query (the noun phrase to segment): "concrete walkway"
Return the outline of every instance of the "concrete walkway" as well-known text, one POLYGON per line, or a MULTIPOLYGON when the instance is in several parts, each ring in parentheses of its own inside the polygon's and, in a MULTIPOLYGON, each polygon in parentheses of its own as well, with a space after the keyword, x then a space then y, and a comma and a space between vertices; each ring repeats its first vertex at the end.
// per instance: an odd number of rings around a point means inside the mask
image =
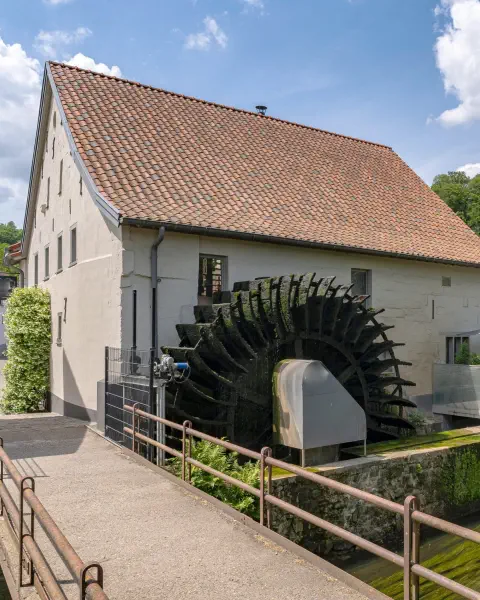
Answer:
MULTIPOLYGON (((37 494, 84 561, 99 560, 105 568, 105 589, 111 600, 153 599, 266 600, 365 600, 365 596, 264 538, 204 500, 200 499, 165 477, 160 470, 146 466, 86 428, 84 424, 64 417, 63 416, 0 417, 0 431, 6 450, 23 473, 36 477, 37 494)), ((47 552, 56 573, 60 574, 69 597, 76 598, 79 592, 53 550, 47 552)), ((48 550, 47 542, 40 539, 41 547, 48 550)))

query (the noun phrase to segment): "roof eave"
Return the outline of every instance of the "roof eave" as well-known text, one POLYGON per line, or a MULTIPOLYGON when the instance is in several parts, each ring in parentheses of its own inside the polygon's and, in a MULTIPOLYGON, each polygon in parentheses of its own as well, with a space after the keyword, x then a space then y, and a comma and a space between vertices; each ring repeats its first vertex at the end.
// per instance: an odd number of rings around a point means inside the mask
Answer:
POLYGON ((120 221, 122 225, 132 226, 151 229, 157 229, 162 225, 168 231, 214 237, 226 238, 265 243, 278 244, 300 247, 320 249, 331 251, 346 252, 391 258, 437 263, 458 266, 480 268, 480 263, 433 257, 392 252, 360 247, 303 240, 291 238, 287 238, 262 234, 220 229, 215 228, 180 224, 168 222, 123 217, 120 221))

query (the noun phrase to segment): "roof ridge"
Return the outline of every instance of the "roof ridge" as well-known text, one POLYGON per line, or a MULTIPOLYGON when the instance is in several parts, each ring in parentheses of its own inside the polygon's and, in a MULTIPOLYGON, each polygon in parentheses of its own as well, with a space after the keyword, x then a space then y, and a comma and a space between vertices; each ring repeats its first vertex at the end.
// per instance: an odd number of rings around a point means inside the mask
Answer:
POLYGON ((244 109, 198 98, 146 84, 141 83, 137 81, 97 72, 90 69, 86 69, 56 61, 47 61, 49 64, 83 72, 90 73, 97 76, 115 80, 140 87, 149 89, 191 101, 209 105, 262 118, 296 127, 302 128, 357 142, 384 148, 393 151, 393 148, 387 145, 330 131, 304 124, 268 115, 262 115, 258 113, 244 109))

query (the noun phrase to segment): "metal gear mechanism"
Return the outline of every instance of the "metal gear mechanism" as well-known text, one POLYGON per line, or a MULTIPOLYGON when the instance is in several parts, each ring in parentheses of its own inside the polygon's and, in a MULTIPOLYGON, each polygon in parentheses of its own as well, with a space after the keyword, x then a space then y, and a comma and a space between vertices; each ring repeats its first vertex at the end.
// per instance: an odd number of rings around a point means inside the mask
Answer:
POLYGON ((391 327, 378 322, 375 317, 384 311, 364 307, 368 296, 354 296, 350 294, 352 285, 334 285, 335 277, 319 278, 313 273, 259 279, 235 284, 233 292, 222 292, 218 304, 195 307, 196 324, 177 324, 180 346, 162 348, 177 362, 188 362, 191 369, 190 378, 181 385, 170 383, 167 393, 167 416, 173 420, 188 419, 204 431, 255 449, 272 442, 272 373, 278 361, 288 358, 320 359, 366 411, 369 440, 374 441, 394 438, 413 426, 401 416, 403 407, 416 405, 403 396, 402 386, 415 385, 400 376, 399 366, 411 364, 395 358, 394 348, 401 345, 388 339, 386 333, 391 327))

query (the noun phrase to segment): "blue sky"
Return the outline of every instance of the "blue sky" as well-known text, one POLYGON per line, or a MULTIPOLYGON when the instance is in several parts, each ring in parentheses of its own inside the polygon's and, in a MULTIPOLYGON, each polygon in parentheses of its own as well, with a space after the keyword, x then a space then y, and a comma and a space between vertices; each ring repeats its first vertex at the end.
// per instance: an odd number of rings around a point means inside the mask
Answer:
POLYGON ((471 174, 480 170, 480 0, 248 0, 42 0, 3 0, 0 10, 0 222, 11 218, 21 225, 33 143, 40 77, 43 63, 49 57, 112 72, 137 81, 218 102, 249 109, 260 103, 268 105, 268 114, 392 146, 429 184, 435 175, 468 164, 471 174))

